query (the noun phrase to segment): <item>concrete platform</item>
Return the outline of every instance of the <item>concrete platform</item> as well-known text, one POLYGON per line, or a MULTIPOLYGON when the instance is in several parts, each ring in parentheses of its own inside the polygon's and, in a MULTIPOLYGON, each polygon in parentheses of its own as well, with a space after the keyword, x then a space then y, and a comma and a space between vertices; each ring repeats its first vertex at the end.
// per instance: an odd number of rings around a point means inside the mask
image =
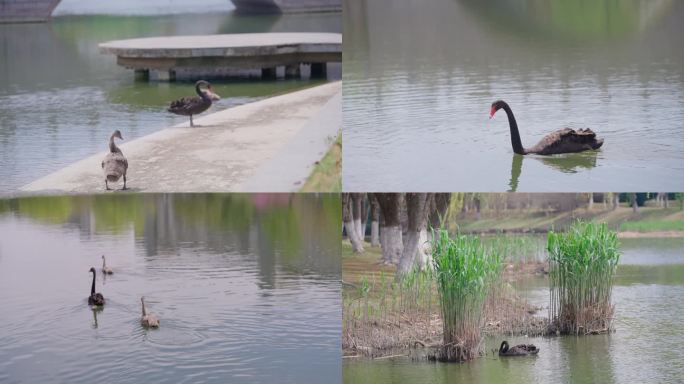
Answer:
MULTIPOLYGON (((334 82, 244 105, 196 118, 195 123, 202 126, 189 128, 187 122, 119 145, 129 162, 128 186, 132 192, 291 192, 299 189, 312 170, 315 162, 321 159, 341 128, 341 82, 334 82)), ((23 192, 60 194, 67 193, 127 193, 104 191, 104 181, 100 163, 105 155, 103 151, 33 182, 21 188, 23 192)), ((126 127, 112 127, 120 129, 126 139, 126 127)), ((106 148, 108 138, 103 138, 102 148, 106 148)), ((117 182, 112 188, 120 188, 122 184, 117 182)))
POLYGON ((178 73, 203 74, 208 71, 216 76, 235 76, 250 75, 255 72, 262 77, 275 77, 277 67, 284 67, 286 76, 300 76, 300 65, 311 64, 311 76, 325 76, 327 62, 342 62, 342 35, 337 33, 254 33, 252 34, 234 34, 156 37, 113 41, 99 44, 100 53, 117 55, 117 64, 135 70, 138 76, 159 80, 173 80, 178 73))
POLYGON ((231 0, 239 13, 250 14, 269 14, 292 13, 315 12, 342 12, 342 0, 231 0))

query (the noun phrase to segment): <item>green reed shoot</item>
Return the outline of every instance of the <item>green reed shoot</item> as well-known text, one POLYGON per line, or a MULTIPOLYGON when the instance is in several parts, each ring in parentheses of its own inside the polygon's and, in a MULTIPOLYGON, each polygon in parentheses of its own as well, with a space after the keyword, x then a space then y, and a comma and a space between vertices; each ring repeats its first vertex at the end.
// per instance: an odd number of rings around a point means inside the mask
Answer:
POLYGON ((620 257, 616 232, 609 230, 605 224, 577 221, 564 233, 549 232, 547 243, 550 267, 549 275, 550 281, 550 321, 556 324, 560 333, 576 335, 611 331, 613 308, 611 301, 613 279, 620 257))
POLYGON ((440 308, 442 313, 444 346, 441 360, 462 361, 473 359, 481 351, 481 329, 483 321, 483 306, 490 288, 500 275, 501 267, 501 259, 499 255, 481 244, 478 237, 459 235, 451 239, 445 229, 433 233, 432 247, 434 268, 440 299, 440 308))

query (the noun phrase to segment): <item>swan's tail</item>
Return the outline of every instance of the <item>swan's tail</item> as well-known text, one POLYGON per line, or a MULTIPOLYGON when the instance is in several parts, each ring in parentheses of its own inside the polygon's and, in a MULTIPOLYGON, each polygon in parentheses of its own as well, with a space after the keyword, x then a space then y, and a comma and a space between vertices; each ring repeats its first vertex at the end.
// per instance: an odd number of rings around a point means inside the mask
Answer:
POLYGON ((602 138, 597 138, 594 143, 593 148, 594 149, 599 149, 603 144, 604 143, 604 139, 602 138))

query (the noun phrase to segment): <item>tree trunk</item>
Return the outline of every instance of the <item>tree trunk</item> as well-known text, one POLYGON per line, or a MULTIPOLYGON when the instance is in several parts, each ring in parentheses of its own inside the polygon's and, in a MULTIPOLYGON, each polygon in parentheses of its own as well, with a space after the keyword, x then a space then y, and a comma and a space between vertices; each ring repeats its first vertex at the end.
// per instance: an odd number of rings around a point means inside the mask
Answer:
POLYGON ((362 194, 361 203, 361 239, 365 239, 366 232, 366 228, 367 220, 369 212, 368 205, 366 202, 367 193, 363 193, 365 194, 362 194))
POLYGON ((430 252, 430 243, 431 239, 428 233, 427 228, 423 228, 419 233, 418 244, 418 251, 417 251, 415 264, 418 268, 423 269, 428 268, 432 268, 432 256, 430 252))
POLYGON ((594 199, 593 193, 589 193, 588 200, 588 210, 592 211, 591 210, 593 209, 594 199))
POLYGON ((358 238, 363 242, 365 236, 365 232, 362 226, 362 210, 363 201, 364 193, 351 193, 352 207, 353 211, 352 212, 354 227, 357 233, 358 238))
POLYGON ((358 238, 358 233, 355 228, 353 221, 351 197, 347 192, 342 195, 342 205, 343 223, 346 234, 352 245, 352 248, 355 253, 360 253, 364 251, 362 241, 358 238))
POLYGON ((446 216, 449 205, 451 201, 451 193, 434 193, 432 198, 430 199, 431 205, 429 209, 429 221, 431 229, 436 230, 445 226, 446 220, 446 216))
POLYGON ((613 210, 616 210, 619 206, 619 193, 613 193, 613 210))
MULTIPOLYGON (((481 218, 481 200, 479 195, 476 195, 474 198, 474 203, 476 211, 476 220, 480 220, 481 218)), ((498 205, 497 203, 497 207, 498 209, 498 205)))
POLYGON ((636 193, 632 193, 630 194, 631 198, 631 203, 633 211, 633 213, 638 213, 638 208, 637 197, 636 193))
POLYGON ((665 210, 669 208, 669 197, 668 193, 664 193, 663 200, 665 210))
POLYGON ((394 264, 398 262, 403 252, 403 245, 402 232, 400 218, 400 208, 401 195, 397 193, 376 193, 375 196, 380 208, 381 223, 380 224, 380 238, 382 249, 382 261, 387 264, 394 264))
POLYGON ((380 207, 374 194, 369 194, 370 209, 371 219, 371 246, 376 247, 380 246, 379 224, 380 218, 380 207))
POLYGON ((425 229, 427 214, 427 210, 429 194, 425 193, 406 193, 406 203, 408 218, 408 225, 407 236, 399 264, 397 268, 397 280, 400 280, 402 276, 413 269, 417 260, 424 259, 423 255, 418 256, 419 251, 422 250, 422 244, 420 242, 421 231, 425 229))

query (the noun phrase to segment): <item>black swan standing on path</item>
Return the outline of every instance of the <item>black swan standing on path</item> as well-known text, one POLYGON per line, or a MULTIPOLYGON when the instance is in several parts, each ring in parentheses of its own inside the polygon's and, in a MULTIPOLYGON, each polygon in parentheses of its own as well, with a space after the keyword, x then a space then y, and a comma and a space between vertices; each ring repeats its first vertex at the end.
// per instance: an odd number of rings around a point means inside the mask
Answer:
POLYGON ((524 148, 522 145, 516 121, 512 111, 508 104, 501 99, 491 104, 490 120, 498 110, 503 108, 508 116, 512 144, 514 152, 521 155, 530 154, 550 155, 555 154, 579 152, 589 150, 594 150, 600 148, 604 141, 602 138, 597 138, 595 133, 590 129, 583 129, 575 130, 568 128, 564 128, 553 132, 547 135, 543 138, 534 146, 530 148, 524 148))
POLYGON ((194 127, 192 116, 204 112, 211 106, 213 101, 220 100, 220 96, 213 92, 211 84, 203 80, 198 80, 195 85, 195 89, 198 96, 190 97, 184 97, 175 101, 171 102, 170 106, 167 110, 175 114, 182 115, 190 117, 190 126, 194 127), (201 86, 207 87, 202 91, 201 86))
POLYGON ((123 140, 120 130, 116 130, 111 136, 109 142, 109 148, 110 152, 106 155, 101 164, 104 173, 106 190, 110 190, 107 182, 117 182, 123 175, 123 180, 124 184, 122 190, 126 190, 126 176, 128 165, 127 159, 116 145, 114 139, 117 138, 123 140))
POLYGON ((499 356, 518 356, 535 355, 540 351, 537 347, 532 344, 526 345, 522 344, 509 348, 508 341, 502 341, 499 351, 499 356))
POLYGON ((95 287, 96 271, 94 267, 91 267, 89 271, 92 272, 93 276, 91 289, 91 293, 88 299, 88 304, 92 306, 102 306, 105 304, 105 300, 102 294, 100 293, 96 293, 95 291, 95 287))

